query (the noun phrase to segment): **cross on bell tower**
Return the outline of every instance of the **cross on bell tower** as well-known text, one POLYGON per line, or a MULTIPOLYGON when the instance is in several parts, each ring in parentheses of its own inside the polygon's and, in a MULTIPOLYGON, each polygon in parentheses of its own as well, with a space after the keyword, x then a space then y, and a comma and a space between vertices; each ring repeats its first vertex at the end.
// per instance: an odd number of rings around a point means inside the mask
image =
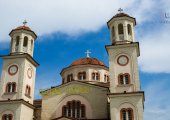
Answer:
POLYGON ((23 26, 25 26, 28 22, 25 20, 23 22, 23 26))
POLYGON ((88 55, 85 56, 88 58, 90 58, 90 56, 91 52, 88 50, 84 53, 88 55))
POLYGON ((119 8, 118 11, 120 13, 122 13, 123 9, 121 8, 119 8))

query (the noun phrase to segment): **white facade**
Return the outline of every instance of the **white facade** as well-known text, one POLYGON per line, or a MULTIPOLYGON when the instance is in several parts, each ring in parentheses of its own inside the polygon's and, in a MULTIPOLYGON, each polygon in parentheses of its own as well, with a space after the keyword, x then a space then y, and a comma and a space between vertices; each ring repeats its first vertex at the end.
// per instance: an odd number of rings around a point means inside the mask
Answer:
POLYGON ((137 59, 140 55, 139 48, 139 43, 135 42, 134 33, 134 27, 136 23, 135 18, 131 17, 126 14, 122 13, 119 13, 108 22, 108 27, 110 28, 111 38, 111 45, 107 45, 106 47, 109 57, 109 68, 110 76, 110 91, 109 95, 110 101, 110 110, 111 120, 143 120, 144 102, 144 92, 142 91, 141 90, 139 78, 138 63, 137 59))
POLYGON ((10 32, 11 40, 11 51, 10 55, 2 56, 3 60, 3 64, 0 85, 0 118, 6 120, 6 119, 11 120, 33 120, 34 115, 33 117, 34 108, 33 104, 34 96, 35 81, 36 71, 36 67, 38 64, 32 57, 33 55, 34 41, 36 37, 35 33, 32 32, 34 31, 28 31, 25 26, 21 26, 22 29, 15 29, 10 32), (21 39, 16 40, 17 36, 21 39))
POLYGON ((10 31, 11 41, 10 55, 3 56, 3 61, 2 74, 0 84, 0 119, 15 120, 69 120, 74 119, 113 120, 143 120, 144 104, 144 92, 141 90, 138 69, 138 63, 137 59, 140 55, 139 47, 139 43, 135 42, 134 31, 134 27, 136 24, 135 18, 131 17, 128 15, 120 12, 116 15, 107 23, 110 30, 111 44, 106 46, 106 48, 109 58, 109 68, 102 62, 95 58, 90 58, 88 54, 87 57, 75 61, 69 66, 65 68, 61 71, 62 83, 61 85, 52 87, 41 91, 42 99, 36 112, 37 107, 34 103, 34 97, 35 81, 37 62, 32 58, 34 49, 34 43, 37 35, 28 27, 22 26, 10 31), (34 112, 38 114, 37 116, 34 112))

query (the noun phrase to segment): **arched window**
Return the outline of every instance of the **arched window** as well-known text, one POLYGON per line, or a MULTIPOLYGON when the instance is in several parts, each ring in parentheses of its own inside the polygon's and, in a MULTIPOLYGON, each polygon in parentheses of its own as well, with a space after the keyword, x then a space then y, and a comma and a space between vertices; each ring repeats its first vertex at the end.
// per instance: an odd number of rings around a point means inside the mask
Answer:
POLYGON ((79 72, 78 75, 78 80, 85 80, 86 78, 86 72, 79 72))
POLYGON ((93 72, 92 75, 92 80, 100 80, 100 74, 97 72, 93 72))
POLYGON ((109 75, 105 74, 104 77, 104 82, 109 82, 109 75))
POLYGON ((123 28, 123 24, 119 24, 118 27, 118 33, 120 34, 124 34, 123 28))
POLYGON ((28 43, 28 37, 26 35, 24 38, 23 46, 26 47, 27 47, 28 43))
POLYGON ((114 41, 115 39, 115 30, 113 25, 112 30, 112 37, 114 41))
POLYGON ((73 80, 73 74, 69 74, 68 76, 67 74, 67 82, 69 82, 73 80))
POLYGON ((122 85, 130 84, 130 75, 127 73, 123 74, 119 74, 118 77, 118 82, 121 86, 122 85))
POLYGON ((31 88, 28 84, 27 86, 26 84, 25 95, 30 97, 31 92, 31 88))
POLYGON ((62 116, 68 117, 71 118, 76 118, 80 119, 81 118, 85 118, 86 114, 86 111, 85 106, 83 103, 82 105, 80 101, 73 100, 73 101, 66 102, 68 103, 62 107, 62 116))
POLYGON ((16 83, 15 82, 11 83, 9 83, 11 82, 7 83, 6 88, 6 93, 9 93, 16 92, 16 83))
POLYGON ((16 39, 16 46, 20 45, 19 44, 20 36, 17 36, 16 39))
POLYGON ((12 120, 13 118, 12 114, 5 114, 2 116, 2 120, 12 120))
POLYGON ((132 29, 130 24, 128 24, 128 35, 132 35, 132 29))
POLYGON ((16 92, 16 83, 14 81, 12 84, 12 92, 16 92))
POLYGON ((120 115, 121 120, 134 120, 133 111, 133 109, 129 108, 128 109, 124 108, 122 110, 121 108, 120 115))

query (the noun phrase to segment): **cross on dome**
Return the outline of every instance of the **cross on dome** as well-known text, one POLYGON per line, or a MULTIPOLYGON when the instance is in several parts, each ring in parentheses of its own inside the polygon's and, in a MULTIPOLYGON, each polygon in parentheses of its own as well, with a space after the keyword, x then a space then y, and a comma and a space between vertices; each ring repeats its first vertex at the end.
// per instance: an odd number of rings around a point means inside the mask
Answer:
POLYGON ((121 8, 119 8, 118 11, 120 13, 124 10, 121 8))
POLYGON ((23 22, 24 27, 27 23, 27 21, 25 19, 23 22))
POLYGON ((88 50, 84 53, 88 55, 85 56, 88 58, 90 58, 90 56, 91 52, 88 50))

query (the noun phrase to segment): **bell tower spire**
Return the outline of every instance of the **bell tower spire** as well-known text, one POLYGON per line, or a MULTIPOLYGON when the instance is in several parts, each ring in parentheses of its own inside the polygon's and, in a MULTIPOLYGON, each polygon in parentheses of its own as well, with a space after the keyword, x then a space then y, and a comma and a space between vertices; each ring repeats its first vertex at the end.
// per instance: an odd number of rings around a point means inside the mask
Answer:
POLYGON ((26 27, 27 22, 26 19, 23 23, 23 25, 16 28, 12 30, 9 34, 11 38, 11 44, 10 53, 13 54, 21 54, 26 53, 30 55, 31 56, 33 56, 34 47, 34 43, 37 37, 37 36, 27 25, 26 27))
POLYGON ((119 44, 126 43, 135 42, 134 33, 134 27, 136 24, 136 19, 132 17, 127 14, 123 13, 123 9, 120 8, 118 11, 118 14, 117 14, 110 19, 107 24, 108 24, 109 30, 110 28, 111 43, 114 44, 119 44))
POLYGON ((111 120, 143 120, 144 102, 144 93, 145 92, 141 91, 139 76, 138 67, 138 63, 137 59, 140 55, 139 44, 138 42, 135 42, 134 33, 134 27, 136 24, 136 19, 122 12, 124 10, 120 9, 119 8, 119 12, 108 21, 108 26, 110 30, 111 41, 111 45, 107 45, 106 47, 109 57, 109 61, 110 83, 110 92, 109 96, 110 100, 110 110, 111 120))

